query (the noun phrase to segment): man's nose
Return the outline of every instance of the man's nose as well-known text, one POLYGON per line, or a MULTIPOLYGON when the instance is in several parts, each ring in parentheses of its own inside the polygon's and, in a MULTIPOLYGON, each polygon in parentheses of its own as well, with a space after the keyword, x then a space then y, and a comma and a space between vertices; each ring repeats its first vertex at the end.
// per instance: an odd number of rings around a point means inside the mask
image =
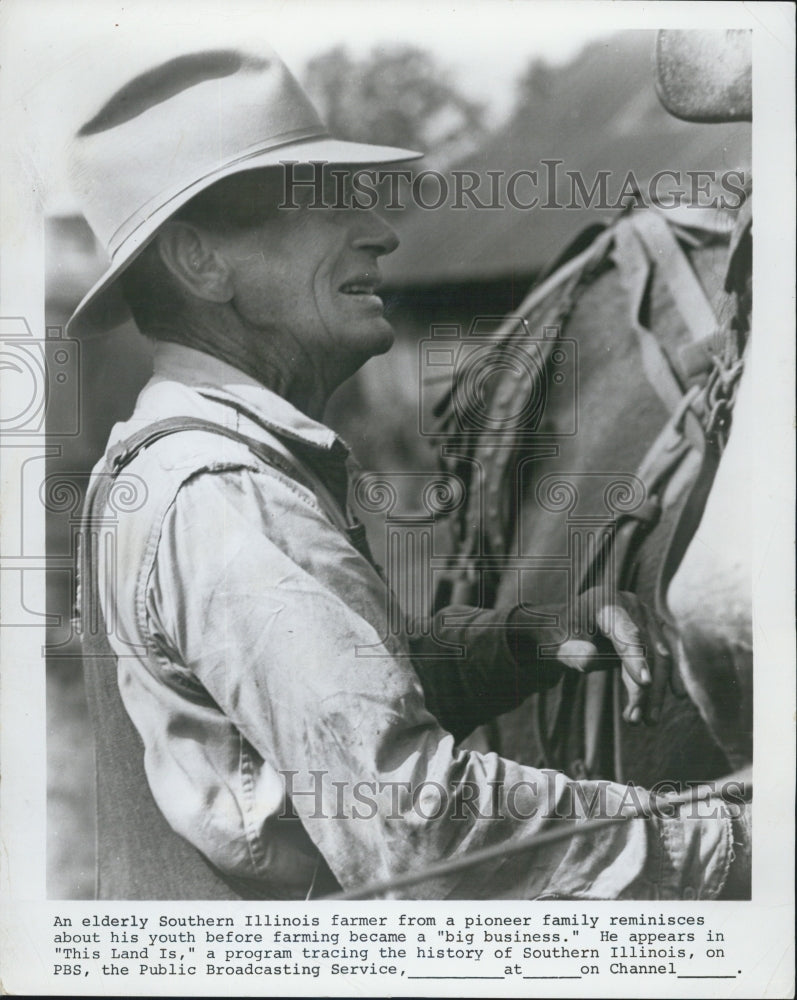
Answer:
POLYGON ((371 210, 366 211, 358 210, 356 214, 356 232, 351 245, 356 249, 368 249, 374 251, 379 255, 391 254, 399 245, 399 239, 396 233, 383 217, 375 211, 371 210))

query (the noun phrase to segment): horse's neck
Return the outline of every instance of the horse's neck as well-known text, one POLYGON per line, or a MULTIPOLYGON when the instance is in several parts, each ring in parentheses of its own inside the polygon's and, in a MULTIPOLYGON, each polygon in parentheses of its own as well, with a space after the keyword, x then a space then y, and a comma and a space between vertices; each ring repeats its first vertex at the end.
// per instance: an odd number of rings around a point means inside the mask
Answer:
MULTIPOLYGON (((743 636, 750 642, 752 617, 752 576, 751 532, 752 484, 750 472, 754 434, 754 415, 750 377, 743 374, 733 404, 731 435, 725 447, 701 521, 670 587, 669 603, 679 622, 688 627, 696 623, 705 629, 743 636)), ((749 368, 750 345, 749 341, 751 256, 750 229, 751 203, 749 199, 739 214, 727 276, 735 290, 736 320, 726 324, 725 360, 734 361, 742 351, 749 368)))
MULTIPOLYGON (((752 446, 753 417, 752 392, 749 377, 744 377, 740 384, 733 414, 733 428, 716 473, 714 484, 702 518, 691 545, 672 583, 670 595, 671 606, 685 615, 690 613, 684 601, 686 588, 697 580, 701 572, 718 576, 726 571, 730 572, 730 582, 748 606, 752 587, 748 571, 751 565, 750 527, 752 483, 750 473, 752 446)), ((699 613, 702 609, 698 608, 691 613, 699 613)), ((712 614, 721 610, 712 608, 712 614)), ((705 600, 700 603, 705 609, 705 600)))
POLYGON ((700 525, 669 588, 669 605, 680 630, 683 642, 678 664, 685 684, 708 724, 735 763, 750 760, 749 734, 752 704, 752 559, 751 534, 752 482, 750 475, 754 421, 751 378, 743 376, 733 412, 733 424, 700 525), (717 684, 723 684, 727 697, 717 699, 717 684))

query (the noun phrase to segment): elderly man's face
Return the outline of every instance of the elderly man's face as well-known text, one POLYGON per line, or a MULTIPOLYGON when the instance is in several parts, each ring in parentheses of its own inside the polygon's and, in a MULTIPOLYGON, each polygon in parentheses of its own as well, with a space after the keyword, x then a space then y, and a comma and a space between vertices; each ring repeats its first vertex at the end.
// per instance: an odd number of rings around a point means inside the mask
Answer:
POLYGON ((274 217, 257 227, 223 238, 224 250, 233 273, 235 309, 248 326, 262 332, 262 348, 267 351, 270 332, 278 334, 282 343, 292 343, 302 363, 347 377, 371 356, 385 352, 393 343, 393 331, 383 314, 383 302, 376 293, 380 280, 378 257, 393 251, 399 243, 394 232, 377 213, 356 208, 309 207, 308 199, 297 208, 278 209, 274 217))

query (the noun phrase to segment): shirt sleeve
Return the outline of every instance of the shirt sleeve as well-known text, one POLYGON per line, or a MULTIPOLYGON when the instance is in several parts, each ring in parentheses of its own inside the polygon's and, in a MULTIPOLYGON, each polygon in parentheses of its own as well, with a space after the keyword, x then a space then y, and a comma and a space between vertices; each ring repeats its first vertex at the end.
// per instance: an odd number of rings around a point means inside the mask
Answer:
MULTIPOLYGON (((430 712, 406 642, 389 631, 384 583, 300 487, 275 473, 245 470, 203 473, 182 486, 165 519, 145 597, 150 628, 176 669, 200 683, 223 713, 284 781, 287 800, 344 890, 491 846, 511 844, 547 829, 575 829, 598 810, 601 815, 627 815, 648 804, 646 792, 604 782, 573 782, 560 773, 539 771, 499 757, 457 749, 454 738, 430 712)), ((711 814, 627 819, 602 828, 598 836, 574 837, 409 887, 400 894, 410 898, 714 898, 723 889, 730 863, 731 823, 722 806, 711 814)))
POLYGON ((434 617, 431 634, 410 638, 409 643, 415 668, 423 687, 427 705, 439 721, 459 741, 480 725, 516 708, 531 694, 550 688, 560 680, 563 668, 554 658, 541 655, 541 651, 558 645, 568 636, 559 624, 541 627, 517 626, 514 619, 514 608, 482 609, 465 606, 450 606, 440 610, 434 617), (443 642, 453 651, 447 656, 438 655, 443 642))

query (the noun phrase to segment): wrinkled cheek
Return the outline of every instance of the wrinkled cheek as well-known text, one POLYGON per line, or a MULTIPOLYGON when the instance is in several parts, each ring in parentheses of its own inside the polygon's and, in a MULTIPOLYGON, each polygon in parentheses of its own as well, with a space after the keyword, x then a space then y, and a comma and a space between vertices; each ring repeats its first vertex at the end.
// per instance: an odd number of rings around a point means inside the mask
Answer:
POLYGON ((344 333, 351 323, 342 314, 340 297, 325 287, 320 288, 314 287, 301 304, 304 331, 309 334, 312 330, 319 342, 331 347, 342 347, 344 333))

